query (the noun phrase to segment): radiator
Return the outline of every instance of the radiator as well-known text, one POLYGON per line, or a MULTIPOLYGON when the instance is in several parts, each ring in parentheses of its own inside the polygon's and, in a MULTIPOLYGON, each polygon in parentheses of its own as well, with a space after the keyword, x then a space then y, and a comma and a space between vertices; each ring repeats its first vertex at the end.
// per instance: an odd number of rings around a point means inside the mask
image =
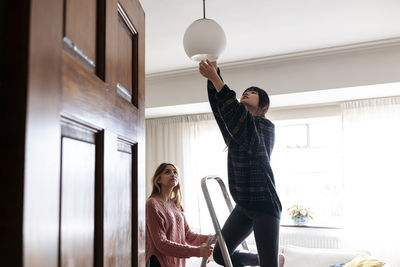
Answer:
POLYGON ((305 227, 280 227, 280 246, 291 245, 312 248, 343 248, 342 235, 342 230, 340 229, 309 228, 305 227))

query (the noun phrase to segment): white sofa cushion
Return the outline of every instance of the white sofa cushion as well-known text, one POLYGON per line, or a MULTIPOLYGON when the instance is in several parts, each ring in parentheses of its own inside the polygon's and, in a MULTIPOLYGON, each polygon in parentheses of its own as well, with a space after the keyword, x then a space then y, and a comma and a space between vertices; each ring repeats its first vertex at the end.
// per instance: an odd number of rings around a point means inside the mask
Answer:
POLYGON ((337 249, 307 248, 288 245, 282 247, 282 251, 285 256, 285 267, 328 267, 332 265, 349 262, 358 255, 365 253, 369 254, 368 252, 364 251, 337 249))

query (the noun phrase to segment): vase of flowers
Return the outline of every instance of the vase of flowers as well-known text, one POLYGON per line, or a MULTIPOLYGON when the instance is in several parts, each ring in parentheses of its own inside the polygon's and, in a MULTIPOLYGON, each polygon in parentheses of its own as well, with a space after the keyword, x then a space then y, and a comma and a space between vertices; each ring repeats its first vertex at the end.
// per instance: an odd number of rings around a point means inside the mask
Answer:
POLYGON ((295 225, 305 225, 310 221, 308 220, 313 219, 311 209, 298 204, 294 204, 294 205, 288 208, 287 211, 292 220, 295 225))

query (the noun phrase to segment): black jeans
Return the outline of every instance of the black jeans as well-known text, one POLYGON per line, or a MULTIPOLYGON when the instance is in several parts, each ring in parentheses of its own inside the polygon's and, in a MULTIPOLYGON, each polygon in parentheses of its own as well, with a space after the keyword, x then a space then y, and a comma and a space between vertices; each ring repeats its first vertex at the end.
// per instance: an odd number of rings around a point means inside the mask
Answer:
MULTIPOLYGON (((264 213, 247 210, 237 205, 236 206, 226 221, 222 229, 222 234, 223 236, 232 261, 233 266, 258 265, 262 267, 278 267, 279 237, 279 232, 280 220, 264 213), (253 229, 258 252, 258 254, 244 250, 237 250, 237 248, 245 238, 249 236, 253 229)), ((213 257, 216 262, 221 265, 225 265, 224 262, 218 241, 214 249, 213 257)))
POLYGON ((152 255, 149 260, 147 266, 148 267, 161 267, 161 265, 156 256, 152 255))

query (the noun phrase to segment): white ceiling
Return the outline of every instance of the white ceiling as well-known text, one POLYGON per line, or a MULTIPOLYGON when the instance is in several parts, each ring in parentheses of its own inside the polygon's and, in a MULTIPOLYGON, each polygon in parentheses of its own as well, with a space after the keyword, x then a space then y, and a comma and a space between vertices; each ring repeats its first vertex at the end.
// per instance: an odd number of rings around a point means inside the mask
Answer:
MULTIPOLYGON (((227 46, 219 61, 222 63, 248 59, 337 46, 389 38, 400 37, 400 0, 248 0, 244 1, 230 0, 206 0, 206 17, 216 20, 223 28, 227 37, 227 46)), ((202 0, 139 0, 146 14, 146 74, 156 73, 173 70, 195 67, 197 63, 188 59, 184 51, 182 43, 183 35, 186 29, 193 21, 202 17, 202 0)))

